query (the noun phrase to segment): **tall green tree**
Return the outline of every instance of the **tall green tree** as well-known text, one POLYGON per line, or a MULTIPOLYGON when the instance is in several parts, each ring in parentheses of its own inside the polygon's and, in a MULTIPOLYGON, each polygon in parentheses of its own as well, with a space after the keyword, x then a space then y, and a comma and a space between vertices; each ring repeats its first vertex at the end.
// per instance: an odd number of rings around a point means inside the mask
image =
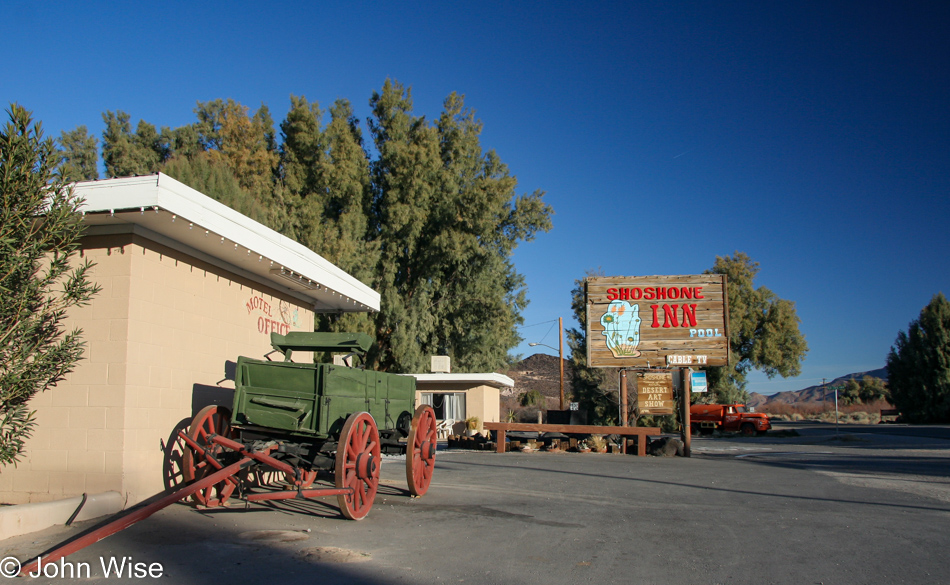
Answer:
POLYGON ((222 162, 213 160, 202 151, 192 156, 174 156, 160 169, 171 177, 224 204, 248 217, 266 225, 270 218, 270 214, 258 202, 256 198, 245 190, 228 166, 222 162))
POLYGON ((383 369, 423 370, 428 354, 447 353, 460 371, 493 370, 508 363, 507 351, 520 340, 515 330, 526 302, 523 278, 515 270, 510 258, 517 245, 550 228, 550 207, 543 203, 543 192, 517 196, 517 182, 494 151, 483 152, 479 137, 482 127, 459 94, 451 94, 435 127, 413 114, 410 90, 387 80, 381 93, 373 94, 370 127, 379 156, 373 165, 375 234, 380 244, 379 282, 383 308, 377 320, 378 359, 383 369))
POLYGON ((878 400, 887 400, 889 396, 886 384, 882 379, 866 375, 860 380, 852 378, 847 380, 839 398, 843 405, 847 406, 854 404, 866 404, 878 400))
POLYGON ((103 145, 102 154, 106 169, 106 175, 111 178, 151 174, 160 170, 162 165, 171 155, 167 136, 159 133, 154 126, 140 119, 135 134, 131 129, 130 114, 120 111, 116 112, 108 111, 102 116, 106 126, 103 132, 103 145))
POLYGON ((584 279, 575 280, 575 286, 571 293, 571 305, 578 328, 569 328, 566 332, 568 346, 570 350, 570 360, 573 371, 572 388, 574 399, 587 409, 590 424, 619 424, 619 368, 599 368, 589 367, 587 361, 587 334, 586 277, 603 276, 601 271, 588 271, 584 279))
POLYGON ((87 126, 83 125, 69 132, 63 131, 60 138, 57 142, 59 147, 58 153, 60 158, 59 165, 59 174, 66 180, 72 182, 98 179, 98 153, 97 138, 88 134, 87 126))
POLYGON ((727 276, 731 367, 717 367, 708 369, 709 387, 719 403, 745 402, 748 398, 746 390, 746 375, 753 369, 762 371, 770 378, 779 375, 783 377, 795 376, 801 373, 801 363, 808 350, 807 344, 799 329, 800 320, 796 314, 794 302, 782 299, 765 286, 755 287, 754 280, 760 269, 759 264, 742 252, 737 252, 732 256, 717 257, 713 267, 707 274, 723 274, 727 276))
POLYGON ((224 165, 229 169, 245 193, 250 194, 259 210, 258 221, 284 234, 294 237, 292 219, 282 190, 277 187, 276 181, 278 173, 279 157, 275 143, 273 121, 267 108, 263 105, 253 116, 249 114, 249 108, 229 99, 198 103, 195 111, 199 121, 195 127, 204 150, 199 156, 207 157, 211 165, 224 165))
POLYGON ((54 173, 59 159, 52 139, 43 139, 40 123, 32 124, 31 113, 14 103, 9 110, 10 120, 0 132, 0 190, 3 199, 0 208, 0 459, 0 465, 15 464, 23 453, 25 440, 30 436, 36 424, 28 402, 34 395, 55 385, 71 371, 84 353, 80 329, 65 332, 63 322, 69 308, 87 303, 100 289, 89 280, 90 262, 75 263, 82 226, 77 209, 81 202, 73 193, 65 178, 54 173))
POLYGON ((413 116, 411 90, 387 79, 380 93, 374 92, 370 102, 373 114, 369 124, 379 158, 371 165, 374 188, 374 214, 372 228, 380 244, 380 261, 377 281, 381 297, 381 310, 376 319, 376 346, 370 357, 385 371, 424 371, 426 357, 435 349, 435 284, 431 280, 421 249, 426 243, 423 236, 429 210, 435 200, 441 177, 441 161, 437 131, 422 117, 413 116))
POLYGON ((377 343, 369 357, 381 370, 424 371, 430 354, 449 354, 459 371, 499 369, 508 363, 508 350, 520 341, 516 328, 527 303, 524 279, 515 269, 511 256, 517 245, 550 228, 551 208, 543 202, 543 192, 517 194, 517 181, 495 151, 483 151, 480 141, 482 126, 459 94, 450 94, 436 124, 413 113, 411 91, 389 79, 370 101, 372 114, 367 122, 376 158, 372 160, 350 102, 340 99, 330 109, 326 126, 320 105, 292 95, 290 111, 280 126, 282 141, 278 144, 269 110, 264 105, 254 114, 231 99, 197 103, 195 124, 159 132, 143 121, 133 134, 128 114, 107 112, 103 151, 109 177, 160 170, 309 247, 381 293, 383 309, 376 315, 320 315, 316 325, 323 330, 358 330, 376 334, 377 343))
POLYGON ((891 400, 907 421, 913 423, 950 423, 950 304, 942 293, 938 293, 921 312, 919 317, 910 323, 907 332, 900 331, 887 359, 888 381, 890 389, 891 400))
MULTIPOLYGON (((288 198, 296 206, 295 227, 299 241, 368 285, 374 285, 378 259, 378 245, 369 230, 373 195, 369 169, 369 158, 364 148, 361 130, 348 101, 339 99, 331 109, 329 126, 322 128, 323 113, 317 103, 311 104, 303 97, 291 96, 291 109, 282 125, 281 171, 288 198)), ((316 326, 319 330, 373 332, 372 316, 364 313, 350 314, 318 314, 316 326)))
POLYGON ((442 178, 440 187, 430 209, 425 232, 424 260, 432 273, 440 323, 435 333, 437 345, 463 370, 491 371, 504 366, 507 360, 507 349, 521 341, 516 328, 521 322, 520 314, 527 304, 523 278, 514 269, 510 256, 519 242, 532 240, 538 231, 550 230, 551 209, 543 201, 543 191, 521 196, 516 193, 517 181, 494 151, 483 152, 480 141, 483 124, 476 119, 474 111, 465 107, 464 96, 453 92, 444 100, 444 108, 437 125, 442 163, 442 178))

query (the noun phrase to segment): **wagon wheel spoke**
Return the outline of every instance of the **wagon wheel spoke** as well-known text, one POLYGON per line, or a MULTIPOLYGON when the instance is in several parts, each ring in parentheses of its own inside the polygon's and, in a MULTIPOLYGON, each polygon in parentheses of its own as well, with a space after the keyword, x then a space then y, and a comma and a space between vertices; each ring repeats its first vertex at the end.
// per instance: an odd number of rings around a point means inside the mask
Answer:
POLYGON ((422 405, 417 408, 411 424, 411 429, 407 440, 406 463, 406 476, 410 493, 414 496, 420 496, 426 493, 430 485, 435 461, 435 455, 437 444, 437 436, 436 421, 433 409, 426 405, 422 405))

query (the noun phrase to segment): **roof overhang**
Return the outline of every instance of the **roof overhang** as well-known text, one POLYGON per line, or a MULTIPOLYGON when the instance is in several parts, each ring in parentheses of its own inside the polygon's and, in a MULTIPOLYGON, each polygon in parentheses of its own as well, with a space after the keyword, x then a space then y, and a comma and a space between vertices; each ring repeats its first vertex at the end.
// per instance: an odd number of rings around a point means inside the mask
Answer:
POLYGON ((498 388, 510 388, 514 387, 514 380, 505 375, 497 373, 432 373, 428 374, 406 374, 413 376, 417 381, 417 383, 436 384, 460 384, 483 385, 498 388))
POLYGON ((154 175, 75 183, 74 189, 85 201, 80 208, 87 235, 136 233, 305 301, 318 313, 379 311, 380 294, 306 247, 243 215, 166 175, 158 173, 154 175))

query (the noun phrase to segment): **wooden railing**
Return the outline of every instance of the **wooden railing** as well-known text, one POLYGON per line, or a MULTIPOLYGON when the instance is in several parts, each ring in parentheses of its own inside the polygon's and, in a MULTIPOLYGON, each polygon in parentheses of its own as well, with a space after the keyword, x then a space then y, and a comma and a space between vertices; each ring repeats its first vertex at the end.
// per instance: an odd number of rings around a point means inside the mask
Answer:
MULTIPOLYGON (((515 423, 485 422, 483 426, 488 430, 497 432, 496 449, 498 453, 505 453, 506 432, 511 431, 538 432, 556 432, 568 434, 591 434, 631 436, 636 437, 637 445, 637 456, 646 456, 646 437, 660 435, 660 427, 633 427, 582 425, 515 423)), ((626 451, 626 440, 623 440, 621 449, 624 454, 626 451)))

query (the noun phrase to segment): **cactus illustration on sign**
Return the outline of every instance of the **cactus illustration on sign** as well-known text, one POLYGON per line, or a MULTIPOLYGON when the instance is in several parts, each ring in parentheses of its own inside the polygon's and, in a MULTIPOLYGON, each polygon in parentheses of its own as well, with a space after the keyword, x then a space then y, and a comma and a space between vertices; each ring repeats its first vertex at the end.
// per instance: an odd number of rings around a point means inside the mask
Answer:
POLYGON ((626 301, 614 300, 610 304, 601 319, 607 346, 615 358, 630 357, 638 357, 642 354, 637 348, 640 341, 640 329, 639 304, 632 305, 626 301))

